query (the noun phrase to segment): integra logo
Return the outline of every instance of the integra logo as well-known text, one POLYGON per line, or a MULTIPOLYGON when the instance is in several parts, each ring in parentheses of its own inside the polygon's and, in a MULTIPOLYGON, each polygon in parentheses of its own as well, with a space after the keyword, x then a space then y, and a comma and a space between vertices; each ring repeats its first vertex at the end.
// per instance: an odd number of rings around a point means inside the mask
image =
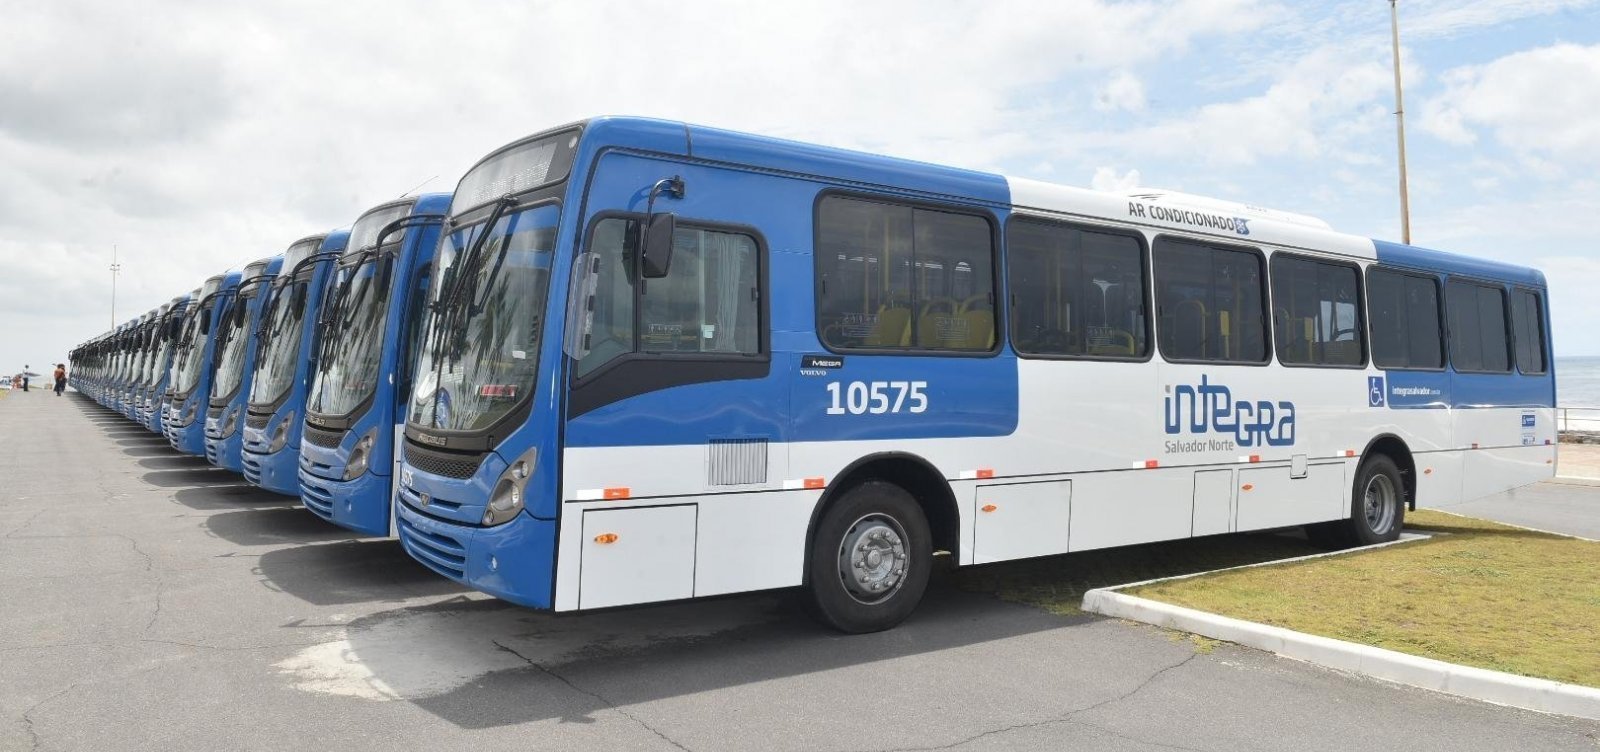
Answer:
POLYGON ((1228 438, 1189 442, 1167 442, 1167 452, 1205 451, 1264 446, 1292 446, 1295 441, 1295 408, 1292 402, 1235 400, 1228 387, 1210 382, 1208 376, 1202 375, 1198 385, 1168 385, 1164 408, 1164 427, 1167 434, 1225 434, 1228 438))

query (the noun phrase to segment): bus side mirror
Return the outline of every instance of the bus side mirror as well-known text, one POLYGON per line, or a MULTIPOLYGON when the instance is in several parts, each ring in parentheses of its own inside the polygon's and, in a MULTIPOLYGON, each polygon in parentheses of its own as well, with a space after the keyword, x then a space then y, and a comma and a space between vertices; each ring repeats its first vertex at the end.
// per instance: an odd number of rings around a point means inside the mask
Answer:
POLYGON ((675 213, 657 213, 650 215, 644 239, 642 258, 642 274, 644 278, 663 278, 668 274, 673 250, 673 240, 675 233, 675 213))

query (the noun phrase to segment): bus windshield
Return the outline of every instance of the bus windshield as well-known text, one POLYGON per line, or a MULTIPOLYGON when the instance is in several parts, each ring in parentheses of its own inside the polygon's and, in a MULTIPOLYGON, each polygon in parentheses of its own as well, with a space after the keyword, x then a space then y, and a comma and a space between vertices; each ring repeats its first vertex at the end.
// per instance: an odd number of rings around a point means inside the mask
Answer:
POLYGON ((343 292, 330 313, 335 317, 325 335, 324 350, 319 361, 319 372, 312 390, 310 409, 323 415, 339 416, 351 413, 374 392, 380 372, 383 337, 387 319, 388 291, 379 289, 376 280, 389 278, 394 260, 391 255, 368 255, 369 261, 352 268, 340 269, 335 280, 335 292, 343 292))
POLYGON ((217 303, 215 299, 205 306, 197 310, 184 325, 180 348, 174 368, 172 389, 175 394, 185 395, 194 389, 199 379, 206 335, 202 331, 203 324, 210 316, 217 303))
POLYGON ((326 322, 320 327, 321 347, 317 364, 318 372, 310 393, 309 410, 327 416, 347 416, 374 395, 381 370, 384 338, 391 292, 384 287, 395 277, 393 273, 405 232, 393 232, 382 238, 378 236, 385 227, 408 216, 416 201, 410 200, 367 211, 352 227, 346 251, 341 259, 324 304, 326 322))
POLYGON ((245 353, 249 340, 249 306, 253 296, 248 294, 237 297, 224 323, 224 330, 219 333, 220 353, 215 360, 216 369, 212 394, 216 398, 232 397, 242 381, 245 353))
POLYGON ((256 362, 250 404, 254 406, 266 406, 276 404, 287 391, 294 378, 300 354, 303 324, 310 282, 307 278, 288 282, 286 287, 273 294, 263 317, 265 324, 262 328, 263 345, 256 362))
POLYGON ((444 237, 437 252, 434 287, 430 297, 435 307, 422 342, 409 422, 423 428, 463 431, 486 430, 530 395, 535 379, 559 210, 558 206, 546 205, 507 214, 498 220, 476 253, 470 252, 486 224, 459 229, 444 237))

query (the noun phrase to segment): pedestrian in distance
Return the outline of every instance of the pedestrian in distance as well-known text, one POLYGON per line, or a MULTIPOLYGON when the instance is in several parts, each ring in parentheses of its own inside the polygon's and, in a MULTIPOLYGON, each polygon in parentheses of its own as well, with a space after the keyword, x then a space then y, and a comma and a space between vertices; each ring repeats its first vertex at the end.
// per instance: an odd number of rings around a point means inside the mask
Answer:
POLYGON ((29 365, 25 364, 22 376, 22 389, 25 393, 29 391, 29 382, 30 380, 28 374, 29 365))
POLYGON ((58 363, 53 374, 55 383, 54 390, 57 397, 62 395, 66 386, 66 371, 64 363, 58 363))

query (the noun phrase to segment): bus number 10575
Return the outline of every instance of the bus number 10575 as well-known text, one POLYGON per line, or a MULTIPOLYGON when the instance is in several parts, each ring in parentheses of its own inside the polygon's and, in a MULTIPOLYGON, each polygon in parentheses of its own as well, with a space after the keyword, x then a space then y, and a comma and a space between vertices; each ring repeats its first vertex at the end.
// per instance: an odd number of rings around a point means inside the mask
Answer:
POLYGON ((928 409, 928 399, 925 393, 927 381, 878 381, 866 382, 856 381, 846 384, 831 382, 826 385, 831 403, 826 412, 830 415, 854 414, 923 413, 928 409))

